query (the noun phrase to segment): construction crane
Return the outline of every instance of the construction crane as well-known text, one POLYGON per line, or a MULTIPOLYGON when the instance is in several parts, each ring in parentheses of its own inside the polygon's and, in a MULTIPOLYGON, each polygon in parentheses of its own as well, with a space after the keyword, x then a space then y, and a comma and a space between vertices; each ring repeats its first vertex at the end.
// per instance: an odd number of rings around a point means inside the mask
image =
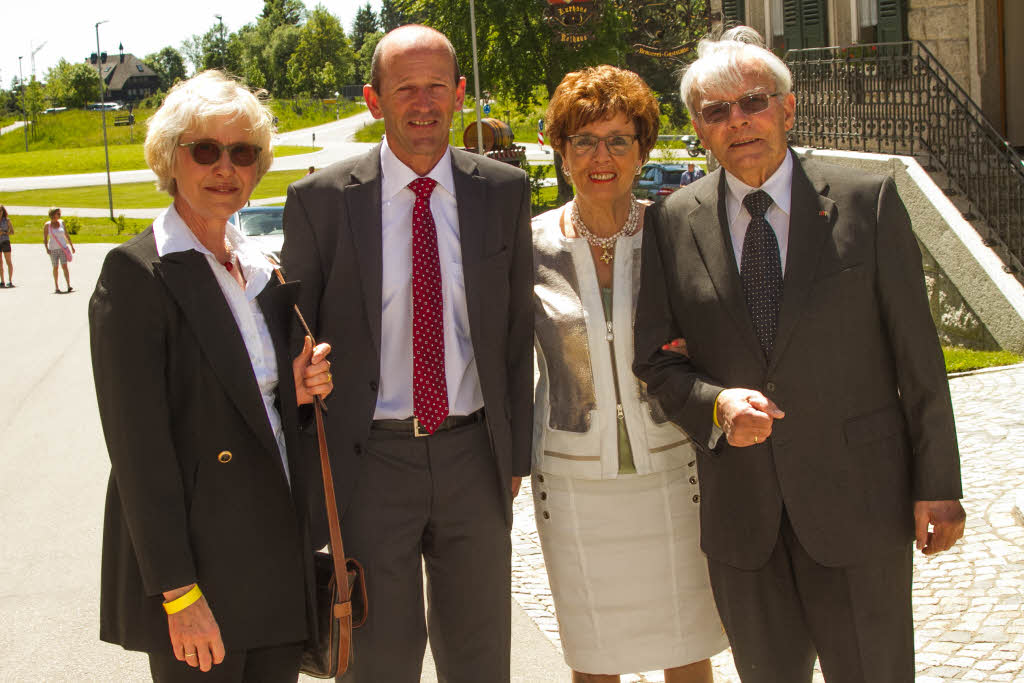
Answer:
POLYGON ((35 73, 36 69, 35 64, 35 55, 44 47, 45 47, 48 41, 45 41, 37 47, 32 48, 32 44, 30 41, 31 57, 31 69, 33 81, 35 78, 35 73))

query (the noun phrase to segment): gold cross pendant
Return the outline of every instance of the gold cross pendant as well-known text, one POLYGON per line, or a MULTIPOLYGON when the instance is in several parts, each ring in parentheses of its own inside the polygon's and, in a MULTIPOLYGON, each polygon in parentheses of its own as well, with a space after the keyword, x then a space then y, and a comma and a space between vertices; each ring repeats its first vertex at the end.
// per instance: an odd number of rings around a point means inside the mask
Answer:
POLYGON ((609 252, 608 248, 603 248, 603 252, 600 258, 604 263, 609 264, 613 259, 613 253, 609 252))

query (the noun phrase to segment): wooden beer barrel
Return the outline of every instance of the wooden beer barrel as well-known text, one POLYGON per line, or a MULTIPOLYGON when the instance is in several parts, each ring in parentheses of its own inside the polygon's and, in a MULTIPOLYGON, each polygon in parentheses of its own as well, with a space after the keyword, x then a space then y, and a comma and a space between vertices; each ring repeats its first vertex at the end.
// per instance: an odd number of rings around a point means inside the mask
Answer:
MULTIPOLYGON (((513 143, 513 131, 503 120, 491 118, 481 118, 483 142, 483 152, 491 151, 495 149, 508 149, 513 143)), ((477 126, 475 121, 468 125, 464 132, 463 141, 464 147, 473 149, 477 148, 477 126)))

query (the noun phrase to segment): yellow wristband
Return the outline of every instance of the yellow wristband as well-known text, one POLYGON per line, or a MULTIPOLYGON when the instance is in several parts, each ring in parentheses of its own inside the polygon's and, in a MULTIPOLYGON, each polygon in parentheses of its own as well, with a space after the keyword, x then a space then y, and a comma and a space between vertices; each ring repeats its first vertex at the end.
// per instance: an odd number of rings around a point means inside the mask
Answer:
POLYGON ((720 392, 716 397, 713 407, 713 424, 721 430, 721 426, 719 422, 717 411, 717 406, 718 398, 722 392, 720 392))
POLYGON ((168 615, 172 615, 185 609, 197 601, 203 594, 196 583, 190 590, 181 596, 171 601, 164 601, 163 606, 168 615))

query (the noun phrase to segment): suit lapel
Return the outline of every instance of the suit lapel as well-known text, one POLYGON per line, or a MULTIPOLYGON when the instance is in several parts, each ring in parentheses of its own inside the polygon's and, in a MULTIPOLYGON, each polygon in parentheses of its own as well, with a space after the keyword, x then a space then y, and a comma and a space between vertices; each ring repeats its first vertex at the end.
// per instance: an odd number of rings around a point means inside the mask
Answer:
POLYGON ((346 212, 356 251, 366 313, 379 364, 381 341, 382 292, 382 232, 380 146, 378 145, 361 160, 352 172, 353 183, 345 188, 344 196, 346 212))
POLYGON ((154 263, 154 269, 158 272, 192 328, 203 352, 206 356, 214 373, 253 432, 270 453, 277 454, 277 447, 268 421, 245 345, 230 309, 203 254, 192 250, 167 254, 154 263))
MULTIPOLYGON (((297 301, 299 292, 299 284, 295 282, 279 283, 274 275, 266 287, 256 298, 273 341, 278 370, 278 394, 280 406, 279 411, 284 421, 286 411, 294 409, 296 399, 294 395, 291 359, 289 353, 292 324, 295 314, 293 307, 297 301)), ((273 460, 281 466, 282 472, 284 464, 279 457, 273 460)), ((293 470, 296 469, 293 458, 288 458, 293 470)))
POLYGON ((741 334, 750 347, 759 357, 763 357, 747 307, 729 232, 725 200, 727 188, 724 174, 720 168, 710 175, 717 175, 717 182, 705 182, 700 192, 695 195, 698 205, 689 213, 689 224, 699 251, 723 306, 729 312, 741 334))
POLYGON ((484 294, 473 280, 479 271, 474 265, 481 261, 484 255, 485 239, 488 222, 484 218, 487 214, 487 183, 485 178, 480 175, 473 155, 452 149, 453 174, 456 192, 457 208, 459 220, 459 230, 467 306, 471 330, 479 330, 482 298, 484 294))
POLYGON ((814 177, 813 166, 808 168, 794 155, 791 210, 788 247, 782 299, 776 336, 770 359, 770 366, 774 367, 783 352, 801 316, 806 309, 806 303, 822 248, 829 233, 834 216, 834 202, 826 196, 829 189, 826 181, 814 177))

